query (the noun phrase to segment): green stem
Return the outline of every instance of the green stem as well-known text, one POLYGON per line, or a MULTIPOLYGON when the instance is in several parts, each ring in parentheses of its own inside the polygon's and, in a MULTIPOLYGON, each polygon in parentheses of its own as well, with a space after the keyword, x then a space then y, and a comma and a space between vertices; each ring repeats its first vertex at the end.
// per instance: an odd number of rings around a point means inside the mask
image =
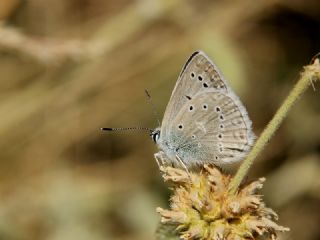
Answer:
POLYGON ((316 80, 320 79, 320 68, 319 59, 317 59, 310 65, 306 66, 299 80, 296 84, 293 89, 283 103, 267 126, 262 133, 249 153, 246 158, 241 165, 237 172, 235 176, 232 180, 229 186, 229 194, 235 194, 244 177, 246 176, 253 162, 256 158, 259 155, 280 125, 288 113, 299 98, 305 91, 312 82, 312 80, 316 80))

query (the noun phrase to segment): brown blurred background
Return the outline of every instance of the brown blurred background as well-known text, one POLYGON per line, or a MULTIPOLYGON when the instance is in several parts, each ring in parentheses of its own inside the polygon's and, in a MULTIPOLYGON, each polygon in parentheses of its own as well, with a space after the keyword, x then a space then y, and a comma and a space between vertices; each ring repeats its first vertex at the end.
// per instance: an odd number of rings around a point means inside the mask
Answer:
MULTIPOLYGON (((178 75, 185 61, 194 50, 202 49, 215 61, 245 105, 253 122, 255 134, 259 135, 297 80, 302 69, 320 49, 320 1, 279 1, 139 0, 106 1, 102 0, 1 0, 0 5, 0 229, 0 239, 11 240, 101 240, 146 240, 153 239, 158 217, 155 211, 156 206, 166 206, 169 193, 162 181, 153 156, 156 148, 146 133, 101 133, 99 127, 137 126, 156 127, 156 122, 144 94, 144 89, 148 89, 161 115, 164 110, 178 75)), ((320 107, 319 82, 314 92, 311 87, 294 108, 266 149, 251 169, 249 179, 266 175, 267 179, 263 192, 268 205, 280 214, 280 224, 292 228, 291 232, 282 235, 280 239, 298 239, 311 240, 320 239, 320 107)))

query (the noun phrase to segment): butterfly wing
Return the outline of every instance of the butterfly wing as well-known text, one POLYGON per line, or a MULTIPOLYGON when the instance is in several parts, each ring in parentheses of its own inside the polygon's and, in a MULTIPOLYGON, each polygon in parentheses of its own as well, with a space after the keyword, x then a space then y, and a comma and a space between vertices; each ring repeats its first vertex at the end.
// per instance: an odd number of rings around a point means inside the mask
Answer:
POLYGON ((217 165, 222 165, 239 161, 246 155, 254 141, 254 136, 251 129, 251 123, 244 108, 239 100, 234 95, 213 90, 205 90, 195 95, 194 98, 184 105, 168 127, 169 133, 167 136, 167 141, 171 148, 176 150, 176 154, 183 160, 186 165, 192 165, 199 163, 211 162, 217 165))
POLYGON ((218 69, 204 53, 199 51, 194 53, 189 59, 183 68, 172 94, 165 113, 161 128, 160 140, 163 149, 171 152, 171 156, 175 154, 179 156, 187 165, 191 165, 197 162, 215 162, 217 165, 222 164, 235 162, 243 158, 249 150, 254 140, 254 135, 251 129, 251 122, 244 107, 237 97, 228 86, 218 69))
POLYGON ((223 78, 218 69, 202 51, 198 51, 193 53, 187 61, 182 70, 177 81, 166 109, 164 115, 161 128, 161 133, 164 138, 168 132, 168 123, 171 122, 178 113, 182 107, 196 95, 200 91, 204 89, 215 89, 224 92, 228 91, 227 85, 223 78))

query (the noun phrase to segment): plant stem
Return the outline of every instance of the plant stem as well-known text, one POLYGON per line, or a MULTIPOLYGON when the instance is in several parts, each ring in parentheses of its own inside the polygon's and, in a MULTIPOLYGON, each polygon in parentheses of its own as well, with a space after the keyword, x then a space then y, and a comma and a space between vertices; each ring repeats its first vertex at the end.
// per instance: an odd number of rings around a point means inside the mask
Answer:
POLYGON ((320 67, 319 60, 317 57, 313 62, 313 63, 305 67, 298 82, 296 84, 293 89, 283 103, 267 126, 262 133, 249 153, 246 158, 241 165, 237 172, 235 176, 232 180, 229 186, 229 194, 235 194, 244 177, 246 176, 253 162, 265 147, 268 142, 271 138, 291 109, 296 102, 309 86, 313 80, 320 80, 320 67))

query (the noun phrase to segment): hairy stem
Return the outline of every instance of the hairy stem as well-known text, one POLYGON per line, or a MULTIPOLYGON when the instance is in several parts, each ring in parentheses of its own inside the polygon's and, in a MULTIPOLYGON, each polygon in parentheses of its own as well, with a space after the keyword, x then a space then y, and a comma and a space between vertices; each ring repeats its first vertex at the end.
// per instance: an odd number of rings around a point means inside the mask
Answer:
POLYGON ((229 194, 235 194, 244 177, 246 176, 253 162, 265 147, 268 142, 271 138, 291 109, 296 102, 305 91, 312 83, 312 81, 319 80, 320 78, 320 67, 319 58, 315 58, 315 60, 309 65, 305 66, 300 78, 290 93, 276 113, 273 118, 269 123, 260 136, 246 158, 241 165, 232 181, 229 186, 229 194))

